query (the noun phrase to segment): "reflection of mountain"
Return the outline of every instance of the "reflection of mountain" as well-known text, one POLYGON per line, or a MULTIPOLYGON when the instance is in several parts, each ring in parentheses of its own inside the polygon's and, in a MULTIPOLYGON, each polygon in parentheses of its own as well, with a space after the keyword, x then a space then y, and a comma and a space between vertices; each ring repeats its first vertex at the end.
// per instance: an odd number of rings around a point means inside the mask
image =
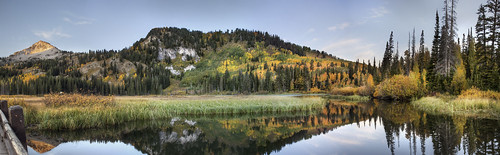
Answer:
POLYGON ((330 104, 318 114, 314 115, 303 115, 272 117, 267 116, 234 118, 230 117, 213 119, 205 118, 192 118, 193 121, 175 118, 171 120, 148 122, 136 122, 121 126, 106 129, 71 132, 31 132, 28 139, 43 139, 39 137, 67 141, 89 140, 98 142, 119 141, 133 145, 136 149, 148 154, 259 154, 268 153, 279 150, 286 145, 324 133, 340 126, 366 120, 372 117, 373 109, 369 104, 354 104, 337 102, 339 104, 330 104))
POLYGON ((53 149, 54 147, 55 149, 55 146, 51 144, 41 141, 34 140, 30 140, 28 143, 29 146, 34 150, 40 153, 44 153, 49 151, 53 149))

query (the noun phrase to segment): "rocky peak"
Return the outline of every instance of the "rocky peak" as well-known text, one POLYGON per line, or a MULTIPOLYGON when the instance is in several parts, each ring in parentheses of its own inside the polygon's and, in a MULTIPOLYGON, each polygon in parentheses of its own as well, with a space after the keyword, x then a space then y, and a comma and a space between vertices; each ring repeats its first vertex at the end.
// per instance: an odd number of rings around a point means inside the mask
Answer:
POLYGON ((22 54, 27 55, 34 54, 46 51, 53 49, 58 49, 49 43, 39 40, 41 41, 39 41, 35 43, 31 46, 23 50, 19 51, 13 54, 16 55, 22 54))
POLYGON ((5 62, 9 63, 22 61, 35 60, 54 59, 59 57, 63 55, 63 53, 58 49, 52 45, 44 41, 38 41, 31 46, 27 48, 20 51, 16 52, 8 57, 5 62))

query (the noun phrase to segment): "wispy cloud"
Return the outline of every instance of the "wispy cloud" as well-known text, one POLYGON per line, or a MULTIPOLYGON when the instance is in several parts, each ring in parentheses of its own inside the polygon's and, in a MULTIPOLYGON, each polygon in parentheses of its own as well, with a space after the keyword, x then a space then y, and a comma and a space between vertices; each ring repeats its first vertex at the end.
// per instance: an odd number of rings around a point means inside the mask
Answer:
POLYGON ((391 13, 384 7, 379 7, 377 8, 373 8, 370 10, 371 16, 370 14, 370 18, 377 18, 382 17, 389 13, 391 13))
POLYGON ((371 43, 367 43, 361 39, 356 38, 354 39, 347 39, 336 42, 333 42, 327 45, 323 48, 322 49, 323 51, 327 51, 339 57, 348 59, 353 60, 358 59, 363 60, 367 60, 372 59, 375 55, 375 51, 373 50, 375 46, 375 44, 371 43))
POLYGON ((65 17, 64 16, 63 21, 65 21, 72 24, 77 25, 91 24, 93 22, 89 20, 81 20, 75 21, 67 17, 65 17))
POLYGON ((342 30, 350 26, 351 24, 348 22, 344 22, 344 23, 329 27, 328 28, 329 32, 330 31, 342 30))
POLYGON ((92 24, 95 20, 96 19, 84 17, 75 15, 72 13, 68 12, 64 13, 66 14, 65 17, 62 18, 62 20, 71 24, 78 25, 92 24))
POLYGON ((61 32, 63 31, 59 28, 55 28, 49 31, 35 31, 34 34, 35 35, 39 37, 41 37, 48 40, 51 40, 55 38, 70 38, 71 36, 71 35, 61 32))
POLYGON ((311 44, 316 42, 320 39, 316 38, 314 38, 305 42, 307 44, 311 44))
POLYGON ((314 28, 311 28, 307 30, 307 33, 312 33, 316 31, 314 28))

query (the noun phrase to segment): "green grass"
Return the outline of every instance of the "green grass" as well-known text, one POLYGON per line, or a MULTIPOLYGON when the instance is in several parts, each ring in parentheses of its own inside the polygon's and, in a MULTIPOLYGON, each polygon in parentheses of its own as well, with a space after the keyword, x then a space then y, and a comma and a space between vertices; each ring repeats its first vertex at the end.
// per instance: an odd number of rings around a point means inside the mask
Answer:
POLYGON ((53 107, 33 108, 27 107, 25 114, 27 123, 37 129, 59 130, 64 129, 71 129, 69 130, 88 128, 103 127, 107 125, 115 125, 131 121, 163 119, 175 116, 184 115, 205 115, 228 114, 246 114, 273 113, 277 114, 287 112, 309 112, 323 108, 325 103, 321 98, 317 97, 308 98, 303 96, 303 98, 282 96, 227 96, 225 97, 187 98, 182 98, 154 99, 150 98, 146 99, 132 99, 118 100, 114 106, 101 106, 83 107, 71 106, 53 107))
POLYGON ((431 114, 438 114, 457 115, 474 116, 483 117, 500 118, 500 103, 498 100, 488 99, 478 99, 480 98, 472 99, 457 98, 455 99, 445 98, 429 97, 425 97, 418 100, 411 102, 417 108, 431 114))

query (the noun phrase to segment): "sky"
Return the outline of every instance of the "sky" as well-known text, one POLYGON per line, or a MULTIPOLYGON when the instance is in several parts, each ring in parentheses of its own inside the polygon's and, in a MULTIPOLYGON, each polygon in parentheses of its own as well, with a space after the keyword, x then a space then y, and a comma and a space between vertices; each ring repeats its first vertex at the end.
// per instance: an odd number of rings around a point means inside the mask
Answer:
MULTIPOLYGON (((434 35, 435 15, 436 10, 442 15, 443 0, 250 0, 184 0, 180 1, 158 0, 127 1, 121 0, 94 0, 76 1, 58 0, 36 1, 13 1, 1 0, 0 5, 0 57, 5 57, 15 52, 28 47, 40 40, 46 41, 62 50, 78 52, 85 52, 90 50, 109 49, 119 50, 130 46, 141 38, 145 37, 152 28, 159 27, 177 27, 206 32, 220 30, 233 30, 237 28, 264 31, 280 36, 283 40, 329 53, 344 59, 355 61, 357 59, 364 60, 381 59, 391 31, 394 31, 394 40, 399 42, 399 52, 401 53, 408 48, 408 35, 415 27, 417 44, 421 33, 424 29, 426 46, 430 47, 434 35)), ((487 0, 459 0, 457 7, 457 23, 459 36, 475 25, 477 18, 476 12, 480 4, 484 4, 487 0)))

